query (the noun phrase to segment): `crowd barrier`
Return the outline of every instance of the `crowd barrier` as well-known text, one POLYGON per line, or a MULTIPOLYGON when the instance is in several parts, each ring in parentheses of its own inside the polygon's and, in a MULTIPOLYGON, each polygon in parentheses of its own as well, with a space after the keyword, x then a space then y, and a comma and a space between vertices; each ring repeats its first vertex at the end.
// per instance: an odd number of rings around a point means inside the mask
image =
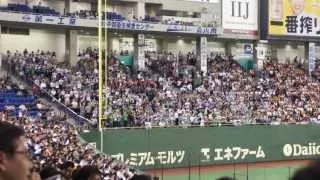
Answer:
POLYGON ((290 125, 266 126, 244 126, 234 127, 226 126, 222 127, 168 128, 136 129, 107 129, 102 132, 96 130, 79 134, 85 141, 96 144, 97 149, 103 149, 103 152, 111 155, 117 159, 140 169, 171 168, 182 168, 192 166, 206 166, 239 163, 249 163, 294 160, 306 160, 316 158, 320 156, 320 126, 315 124, 304 125, 300 125, 288 124, 290 125))

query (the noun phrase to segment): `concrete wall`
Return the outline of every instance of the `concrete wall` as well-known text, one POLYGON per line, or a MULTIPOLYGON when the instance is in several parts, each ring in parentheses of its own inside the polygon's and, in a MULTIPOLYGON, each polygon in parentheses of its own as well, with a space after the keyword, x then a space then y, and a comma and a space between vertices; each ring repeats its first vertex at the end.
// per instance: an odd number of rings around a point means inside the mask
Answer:
POLYGON ((84 49, 88 48, 89 47, 96 48, 97 50, 98 46, 98 37, 94 36, 78 35, 78 44, 77 49, 79 53, 80 50, 80 52, 84 49))
POLYGON ((320 46, 317 46, 315 47, 316 51, 316 58, 320 58, 320 46))
POLYGON ((217 53, 225 54, 226 50, 225 48, 225 44, 222 42, 208 42, 207 45, 208 50, 207 48, 209 55, 212 51, 214 54, 217 53))
POLYGON ((10 3, 15 3, 24 4, 25 2, 25 0, 0 0, 0 6, 7 6, 9 2, 10 3))
POLYGON ((183 53, 193 52, 196 53, 196 41, 194 40, 188 40, 180 39, 178 40, 171 40, 163 41, 163 50, 164 50, 177 54, 180 50, 183 53))
POLYGON ((127 50, 132 53, 134 52, 134 38, 127 37, 121 38, 123 37, 111 37, 109 41, 109 48, 107 49, 114 51, 120 52, 122 49, 123 51, 127 50))
POLYGON ((82 2, 73 2, 69 5, 71 5, 70 8, 72 12, 75 11, 86 10, 90 10, 92 9, 91 4, 92 3, 82 2))
POLYGON ((49 0, 51 1, 47 0, 49 1, 42 1, 42 6, 47 6, 51 8, 52 8, 58 12, 62 13, 64 12, 65 4, 63 0, 49 0))
MULTIPOLYGON (((220 0, 213 1, 216 3, 200 2, 202 3, 192 1, 182 0, 119 0, 119 2, 131 2, 135 3, 140 2, 150 3, 157 4, 162 4, 163 9, 168 10, 178 11, 197 12, 201 12, 204 7, 206 7, 210 10, 215 9, 214 6, 221 2, 220 1, 220 0), (178 7, 177 5, 178 3, 178 7)), ((220 8, 216 10, 219 10, 220 12, 220 8)))
POLYGON ((305 58, 305 48, 303 44, 299 45, 289 44, 273 44, 271 48, 272 48, 273 55, 272 53, 273 58, 275 55, 279 61, 277 62, 284 63, 287 61, 285 60, 290 60, 291 63, 297 55, 298 60, 301 58, 303 61, 305 58))
POLYGON ((8 50, 12 51, 19 50, 17 51, 22 51, 26 48, 30 51, 37 51, 38 49, 48 51, 55 51, 58 59, 64 59, 65 55, 65 40, 66 36, 64 30, 48 30, 30 29, 30 35, 3 34, 1 36, 1 42, 3 46, 4 47, 0 50, 3 52, 0 53, 4 53, 8 50))
POLYGON ((107 7, 107 11, 110 12, 115 12, 122 15, 123 16, 127 19, 130 20, 132 20, 133 16, 136 16, 137 14, 137 6, 131 3, 131 4, 112 5, 108 5, 107 7))

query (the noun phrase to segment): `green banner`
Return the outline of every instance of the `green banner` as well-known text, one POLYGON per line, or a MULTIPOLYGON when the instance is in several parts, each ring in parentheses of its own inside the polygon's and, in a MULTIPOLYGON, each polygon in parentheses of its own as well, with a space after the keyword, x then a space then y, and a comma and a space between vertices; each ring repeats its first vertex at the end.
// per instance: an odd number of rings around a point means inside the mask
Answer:
POLYGON ((133 64, 133 56, 118 56, 117 58, 120 62, 122 64, 128 66, 132 66, 133 64))
POLYGON ((253 60, 252 59, 248 59, 244 58, 242 59, 238 59, 237 62, 241 65, 239 66, 243 66, 241 67, 247 70, 249 70, 253 69, 253 60))
MULTIPOLYGON (((320 139, 319 126, 315 125, 285 125, 281 126, 253 126, 231 127, 183 128, 174 128, 140 129, 123 129, 107 130, 103 132, 103 152, 140 169, 182 167, 231 163, 255 162, 303 159, 312 159, 320 156, 320 139)), ((82 138, 89 142, 96 142, 98 148, 100 148, 100 132, 93 132, 81 134, 82 138)))

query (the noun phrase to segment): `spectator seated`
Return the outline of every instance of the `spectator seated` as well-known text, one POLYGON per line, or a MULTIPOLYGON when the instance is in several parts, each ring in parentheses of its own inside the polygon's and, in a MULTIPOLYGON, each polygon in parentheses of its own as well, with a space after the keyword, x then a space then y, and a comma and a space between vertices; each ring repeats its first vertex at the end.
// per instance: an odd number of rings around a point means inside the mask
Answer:
POLYGON ((96 11, 86 10, 80 10, 79 15, 77 15, 81 18, 96 18, 98 16, 96 11))
POLYGON ((49 7, 43 6, 34 6, 31 8, 28 6, 24 4, 17 4, 9 3, 7 7, 0 7, 0 10, 4 10, 17 12, 30 13, 41 14, 48 15, 59 16, 60 14, 61 13, 57 12, 53 9, 49 7))
POLYGON ((126 18, 121 15, 115 12, 106 12, 107 18, 108 20, 112 20, 117 21, 126 20, 124 19, 126 18))
MULTIPOLYGON (((301 65, 293 64, 265 64, 264 69, 259 72, 248 71, 242 68, 231 56, 227 57, 217 54, 208 56, 208 71, 205 75, 197 67, 197 56, 194 52, 176 54, 165 52, 149 52, 145 54, 146 59, 144 71, 134 71, 130 65, 120 63, 115 52, 108 59, 108 78, 104 93, 108 94, 106 104, 107 108, 104 113, 106 118, 105 125, 109 127, 132 126, 164 126, 187 125, 201 125, 199 126, 226 124, 236 125, 249 124, 266 124, 275 125, 285 123, 294 123, 298 124, 320 122, 320 107, 316 102, 320 102, 320 83, 305 74, 301 65)), ((27 77, 33 77, 33 81, 46 91, 80 115, 92 119, 97 119, 98 112, 96 107, 97 103, 97 50, 89 48, 79 53, 79 62, 72 70, 46 63, 45 61, 33 62, 27 52, 24 59, 14 57, 10 62, 12 66, 27 77)))
MULTIPOLYGON (((33 117, 37 117, 41 110, 36 107, 36 99, 34 96, 27 94, 29 93, 24 90, 18 89, 8 89, 4 88, 0 89, 0 111, 6 111, 12 116, 17 117, 22 115, 23 114, 27 114, 33 117)), ((16 85, 12 84, 13 88, 17 87, 16 85)), ((8 81, 6 78, 4 82, 3 80, 2 83, 8 81)))
POLYGON ((72 69, 68 68, 64 65, 51 63, 47 60, 53 55, 49 54, 41 53, 39 49, 36 53, 32 52, 30 53, 25 49, 22 56, 22 53, 17 52, 12 56, 8 53, 8 62, 11 69, 19 69, 20 75, 23 78, 28 78, 28 80, 32 82, 43 92, 47 93, 50 97, 66 106, 79 116, 83 118, 91 119, 93 123, 97 121, 98 111, 97 107, 98 99, 96 92, 98 88, 98 73, 97 69, 98 57, 98 50, 96 49, 88 48, 79 54, 79 61, 72 69))
MULTIPOLYGON (((126 165, 107 155, 101 154, 102 153, 97 154, 94 147, 86 143, 81 143, 77 136, 78 134, 75 129, 78 128, 68 123, 64 114, 58 110, 53 108, 40 110, 32 107, 25 111, 25 107, 21 106, 18 110, 0 110, 0 121, 4 121, 21 127, 25 130, 26 143, 35 171, 41 171, 49 166, 59 171, 65 179, 71 179, 72 171, 76 172, 76 170, 89 164, 97 166, 97 167, 101 173, 103 179, 131 179, 136 172, 126 165)), ((36 98, 26 94, 22 96, 20 93, 20 89, 15 89, 16 85, 6 78, 7 79, 0 79, 0 93, 10 95, 7 99, 20 97, 25 99, 30 98, 37 102, 37 106, 42 105, 50 107, 50 105, 46 105, 36 98)))
MULTIPOLYGON (((147 52, 146 56, 146 69, 141 72, 135 72, 123 67, 118 61, 110 60, 108 75, 108 86, 105 90, 109 93, 105 115, 107 119, 104 124, 108 127, 131 126, 142 126, 146 127, 155 126, 196 125, 200 126, 226 124, 230 125, 253 124, 267 124, 274 125, 290 123, 303 124, 320 122, 320 109, 316 102, 320 101, 320 83, 306 75, 300 64, 265 64, 265 69, 257 73, 245 70, 231 57, 224 57, 218 54, 208 56, 208 74, 203 74, 196 66, 196 56, 193 52, 176 54, 163 52, 147 52)), ((315 78, 319 77, 318 69, 313 73, 315 78)), ((112 59, 117 56, 113 55, 112 59)))
POLYGON ((153 16, 146 15, 144 19, 143 20, 143 21, 150 22, 158 22, 160 21, 155 18, 157 17, 151 17, 153 16))

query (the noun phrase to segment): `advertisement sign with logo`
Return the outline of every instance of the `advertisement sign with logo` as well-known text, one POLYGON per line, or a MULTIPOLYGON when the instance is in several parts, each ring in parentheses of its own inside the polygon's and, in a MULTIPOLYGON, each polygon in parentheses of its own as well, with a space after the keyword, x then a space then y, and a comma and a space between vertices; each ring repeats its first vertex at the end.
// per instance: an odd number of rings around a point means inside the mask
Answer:
POLYGON ((138 22, 124 21, 107 21, 107 23, 105 25, 110 29, 122 29, 133 30, 137 30, 144 31, 153 30, 155 29, 153 24, 147 23, 138 22))
POLYGON ((167 25, 167 32, 175 32, 190 33, 205 34, 209 35, 213 35, 217 34, 217 29, 214 27, 206 27, 196 26, 178 25, 167 25))
POLYGON ((253 53, 253 45, 251 44, 245 44, 244 47, 244 54, 248 55, 252 55, 253 53))
MULTIPOLYGON (((138 31, 146 31, 167 32, 171 32, 188 33, 195 34, 212 35, 221 34, 221 28, 211 27, 196 26, 176 25, 159 24, 153 23, 133 21, 116 21, 108 20, 102 22, 102 25, 107 27, 109 29, 116 29, 138 31)), ((27 14, 8 12, 0 12, 0 21, 6 21, 19 22, 39 24, 54 25, 59 25, 79 27, 88 27, 97 28, 99 24, 97 19, 81 19, 73 17, 57 16, 50 16, 35 14, 27 14)))
POLYGON ((143 34, 139 34, 138 37, 138 70, 144 70, 145 68, 145 35, 143 34))
POLYGON ((270 50, 267 49, 269 48, 267 44, 262 43, 258 43, 255 49, 256 51, 257 63, 257 67, 258 69, 262 69, 265 61, 267 61, 268 58, 271 54, 270 50))
POLYGON ((258 0, 225 0, 223 1, 222 2, 222 21, 223 33, 228 34, 242 34, 257 35, 258 33, 258 0))
POLYGON ((258 47, 260 46, 256 47, 257 54, 257 58, 263 60, 265 59, 266 55, 267 48, 265 47, 258 47))
POLYGON ((320 155, 320 145, 315 142, 308 142, 310 143, 302 144, 285 144, 283 147, 283 155, 286 157, 296 157, 309 156, 320 155))
POLYGON ((316 55, 315 43, 309 43, 309 48, 308 57, 309 73, 311 76, 311 72, 314 71, 315 67, 316 55))
POLYGON ((313 0, 269 0, 269 28, 268 26, 269 31, 269 35, 273 35, 280 36, 284 35, 289 36, 320 36, 320 2, 313 0))
POLYGON ((55 16, 50 16, 38 14, 25 14, 21 13, 5 12, 0 12, 0 21, 11 21, 18 22, 33 23, 40 24, 55 25, 76 26, 96 27, 99 23, 95 20, 83 19, 79 19, 75 17, 55 16))
MULTIPOLYGON (((262 126, 257 125, 247 126, 241 126, 234 128, 230 134, 230 127, 210 127, 192 128, 192 130, 187 130, 184 128, 151 128, 147 134, 144 129, 137 129, 134 131, 126 129, 109 129, 103 133, 104 145, 104 153, 109 154, 116 159, 143 170, 144 169, 183 167, 195 167, 209 165, 242 163, 276 161, 318 159, 320 154, 320 143, 319 124, 295 125, 284 124, 280 125, 262 126)), ((99 149, 99 136, 101 136, 101 132, 94 130, 89 133, 81 133, 81 138, 88 142, 97 142, 99 149)), ((267 179, 278 180, 273 177, 267 179)))
POLYGON ((200 50, 201 52, 200 53, 201 55, 200 60, 201 58, 200 62, 201 66, 200 64, 201 70, 202 72, 207 73, 207 38, 205 37, 201 37, 200 40, 201 41, 200 44, 200 50))

